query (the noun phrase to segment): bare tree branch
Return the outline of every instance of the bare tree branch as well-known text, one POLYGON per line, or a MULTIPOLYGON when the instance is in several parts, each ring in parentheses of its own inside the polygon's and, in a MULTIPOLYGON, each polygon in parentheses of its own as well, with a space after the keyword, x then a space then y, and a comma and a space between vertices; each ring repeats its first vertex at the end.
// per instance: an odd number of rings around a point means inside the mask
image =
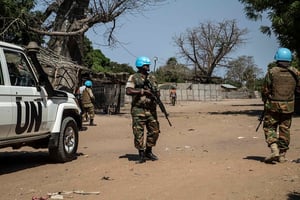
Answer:
POLYGON ((215 68, 219 66, 225 65, 221 63, 225 56, 231 52, 246 40, 243 37, 247 32, 246 28, 242 30, 238 28, 234 20, 227 20, 214 25, 212 22, 201 23, 199 26, 192 29, 187 29, 186 34, 182 34, 178 37, 174 37, 174 43, 178 46, 180 55, 187 60, 187 62, 194 64, 200 71, 200 76, 206 76, 211 77, 215 68))
MULTIPOLYGON (((110 24, 107 26, 103 26, 107 31, 103 37, 108 37, 108 44, 111 45, 118 40, 112 35, 116 28, 118 19, 127 14, 141 13, 141 12, 167 1, 168 0, 46 0, 43 1, 49 5, 40 7, 41 10, 35 10, 31 12, 20 12, 20 17, 12 21, 2 20, 2 28, 1 33, 3 36, 11 34, 20 26, 24 33, 29 33, 26 35, 35 35, 42 40, 44 36, 48 36, 47 41, 48 48, 63 56, 72 58, 72 60, 77 60, 80 65, 83 55, 84 34, 90 29, 96 25, 110 24)), ((24 5, 17 2, 16 5, 24 5)))

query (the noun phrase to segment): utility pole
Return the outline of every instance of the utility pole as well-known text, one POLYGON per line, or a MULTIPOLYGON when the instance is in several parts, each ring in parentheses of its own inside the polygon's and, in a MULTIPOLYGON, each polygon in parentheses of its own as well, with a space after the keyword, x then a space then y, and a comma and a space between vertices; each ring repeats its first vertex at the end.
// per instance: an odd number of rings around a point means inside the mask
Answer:
POLYGON ((153 59, 154 61, 154 67, 153 71, 155 74, 156 67, 156 63, 158 59, 159 58, 155 56, 153 59))

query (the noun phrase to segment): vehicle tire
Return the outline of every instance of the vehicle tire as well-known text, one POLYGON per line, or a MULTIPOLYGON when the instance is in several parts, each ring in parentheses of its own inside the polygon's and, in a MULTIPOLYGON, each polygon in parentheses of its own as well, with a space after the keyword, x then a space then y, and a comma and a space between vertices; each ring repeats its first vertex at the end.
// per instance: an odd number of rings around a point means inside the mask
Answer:
POLYGON ((67 117, 63 119, 61 127, 61 131, 59 135, 57 148, 55 147, 49 148, 49 154, 51 159, 56 162, 67 162, 72 160, 76 158, 76 154, 78 146, 78 129, 77 125, 75 121, 72 117, 67 117))

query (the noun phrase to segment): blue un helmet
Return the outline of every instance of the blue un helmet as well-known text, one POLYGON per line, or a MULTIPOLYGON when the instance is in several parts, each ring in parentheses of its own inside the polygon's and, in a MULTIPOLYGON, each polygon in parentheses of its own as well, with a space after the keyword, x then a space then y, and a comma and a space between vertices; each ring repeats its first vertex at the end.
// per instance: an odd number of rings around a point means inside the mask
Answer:
POLYGON ((140 58, 139 56, 136 60, 136 64, 135 62, 136 67, 138 67, 138 68, 143 66, 146 65, 150 65, 151 63, 150 59, 148 57, 142 56, 140 58))
POLYGON ((85 86, 88 87, 92 87, 92 81, 88 80, 85 81, 85 86))
POLYGON ((292 54, 290 50, 286 48, 279 48, 276 53, 274 57, 275 60, 278 61, 286 61, 291 62, 292 58, 292 54))

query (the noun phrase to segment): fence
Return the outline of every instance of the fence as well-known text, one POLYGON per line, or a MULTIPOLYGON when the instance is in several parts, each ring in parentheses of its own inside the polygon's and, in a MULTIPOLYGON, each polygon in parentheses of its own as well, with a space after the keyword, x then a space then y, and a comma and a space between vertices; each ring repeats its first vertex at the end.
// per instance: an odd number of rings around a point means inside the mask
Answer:
MULTIPOLYGON (((178 84, 177 87, 176 91, 177 95, 177 101, 216 101, 221 100, 223 99, 222 94, 222 89, 220 85, 218 84, 189 84, 189 86, 185 88, 184 89, 184 85, 188 86, 185 84, 180 86, 178 84)), ((162 89, 160 90, 161 96, 161 100, 164 101, 169 101, 169 89, 162 89)))
MULTIPOLYGON (((177 101, 218 101, 223 99, 223 94, 222 90, 221 85, 217 84, 199 84, 184 83, 180 84, 177 84, 176 88, 177 97, 177 101)), ((160 89, 160 94, 161 94, 160 98, 162 102, 170 102, 169 91, 169 89, 160 89)), ((131 97, 126 95, 125 97, 125 101, 126 103, 131 102, 131 97)))
POLYGON ((128 78, 128 73, 96 73, 98 74, 93 74, 93 91, 95 98, 95 105, 98 110, 101 109, 104 113, 111 114, 115 114, 120 112, 120 107, 124 106, 125 100, 125 84, 128 78))

